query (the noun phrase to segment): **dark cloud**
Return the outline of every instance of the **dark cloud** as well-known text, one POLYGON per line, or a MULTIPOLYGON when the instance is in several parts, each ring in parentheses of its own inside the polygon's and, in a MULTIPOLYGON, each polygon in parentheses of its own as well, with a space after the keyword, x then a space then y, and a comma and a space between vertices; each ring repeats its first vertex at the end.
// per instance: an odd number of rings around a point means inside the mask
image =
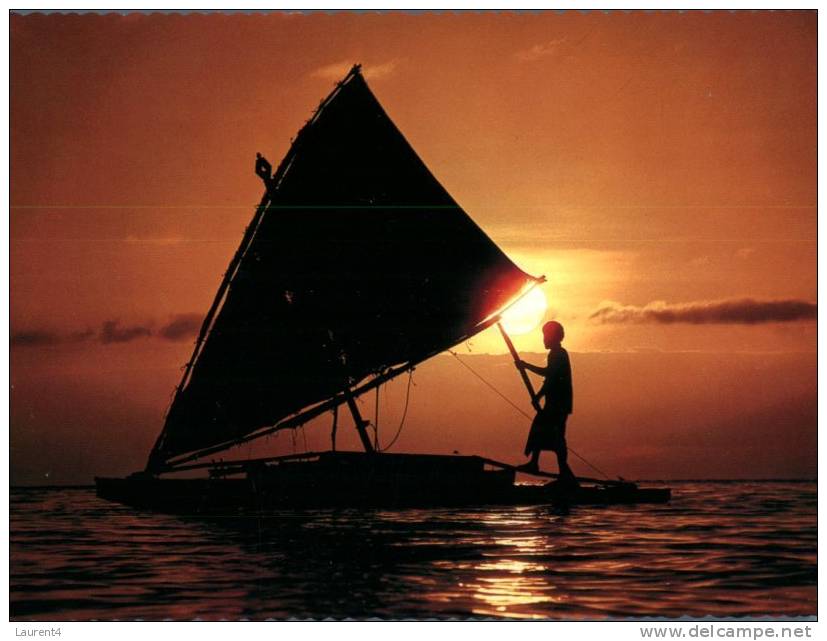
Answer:
POLYGON ((153 333, 149 327, 141 326, 133 326, 121 327, 118 320, 110 320, 103 323, 98 336, 100 342, 104 344, 129 342, 136 339, 149 336, 153 333))
POLYGON ((94 330, 88 330, 63 334, 45 330, 31 330, 12 333, 10 339, 11 346, 18 347, 31 347, 52 346, 71 343, 77 343, 86 341, 90 339, 94 336, 94 330))
POLYGON ((174 341, 181 341, 195 336, 200 328, 203 318, 201 314, 180 314, 173 317, 171 321, 162 327, 158 332, 158 336, 167 340, 174 341))
POLYGON ((10 340, 12 346, 37 346, 54 345, 61 342, 61 337, 53 332, 33 330, 13 333, 10 340))
POLYGON ((12 347, 38 347, 57 346, 92 341, 103 344, 124 343, 153 336, 164 340, 175 341, 185 340, 196 335, 203 317, 199 314, 185 313, 174 316, 157 331, 152 330, 156 323, 137 325, 122 325, 118 319, 105 321, 98 332, 90 329, 69 333, 43 329, 25 330, 11 333, 10 342, 12 347))
POLYGON ((31 331, 27 331, 12 333, 10 341, 12 346, 37 346, 54 345, 60 343, 60 336, 52 332, 35 330, 31 331))
POLYGON ((669 324, 678 323, 701 324, 753 324, 810 320, 815 320, 817 316, 817 305, 811 302, 791 299, 785 300, 763 301, 746 298, 738 299, 707 301, 695 301, 686 303, 670 304, 658 301, 642 306, 628 306, 613 302, 604 303, 590 315, 589 319, 603 323, 650 323, 669 324))

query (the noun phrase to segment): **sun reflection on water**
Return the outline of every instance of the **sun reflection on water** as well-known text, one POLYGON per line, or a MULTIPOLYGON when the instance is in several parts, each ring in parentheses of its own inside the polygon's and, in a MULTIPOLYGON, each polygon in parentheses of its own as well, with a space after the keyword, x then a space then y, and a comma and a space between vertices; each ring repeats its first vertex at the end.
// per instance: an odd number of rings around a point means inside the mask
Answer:
POLYGON ((547 580, 546 567, 540 564, 505 558, 494 562, 485 562, 476 566, 479 580, 467 586, 473 592, 472 598, 482 603, 472 608, 472 613, 483 616, 502 616, 526 618, 544 618, 535 611, 524 611, 525 607, 562 601, 563 597, 559 595, 552 596, 549 592, 555 589, 547 580))
POLYGON ((534 512, 530 510, 521 510, 511 514, 488 514, 482 519, 483 523, 493 531, 513 530, 521 535, 494 536, 489 541, 493 549, 485 553, 485 559, 473 565, 471 581, 459 585, 468 592, 473 600, 472 612, 479 616, 486 616, 535 619, 548 617, 547 611, 554 608, 553 604, 565 601, 565 597, 550 581, 551 573, 547 564, 533 560, 553 552, 554 542, 544 534, 530 533, 540 525, 549 525, 538 521, 534 512))

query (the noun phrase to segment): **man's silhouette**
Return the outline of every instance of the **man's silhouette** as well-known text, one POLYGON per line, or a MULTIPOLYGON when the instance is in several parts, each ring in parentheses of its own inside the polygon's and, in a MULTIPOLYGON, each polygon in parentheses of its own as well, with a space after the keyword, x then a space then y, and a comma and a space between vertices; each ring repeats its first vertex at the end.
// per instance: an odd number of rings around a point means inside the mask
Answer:
POLYGON ((517 365, 546 378, 537 395, 537 400, 544 396, 546 402, 539 410, 532 424, 525 448, 525 454, 531 456, 530 462, 521 467, 526 471, 538 471, 540 453, 544 450, 554 451, 557 456, 560 475, 560 479, 565 482, 576 484, 576 478, 567 463, 567 447, 565 437, 565 431, 568 415, 572 413, 573 401, 571 369, 568 353, 561 345, 564 335, 563 325, 553 320, 542 327, 544 344, 549 351, 547 365, 545 369, 520 360, 517 365))

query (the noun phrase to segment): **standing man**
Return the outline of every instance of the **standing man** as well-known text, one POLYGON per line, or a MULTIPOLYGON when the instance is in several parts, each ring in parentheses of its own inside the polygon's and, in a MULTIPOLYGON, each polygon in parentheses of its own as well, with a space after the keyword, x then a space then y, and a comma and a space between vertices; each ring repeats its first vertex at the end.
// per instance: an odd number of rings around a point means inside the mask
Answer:
POLYGON ((567 447, 565 437, 565 431, 568 415, 572 413, 573 403, 573 395, 570 360, 567 352, 561 345, 564 335, 564 328, 559 322, 551 321, 542 327, 544 344, 549 351, 546 368, 533 365, 522 360, 518 361, 518 366, 546 378, 535 399, 545 398, 545 402, 533 421, 525 448, 525 454, 531 456, 530 461, 520 468, 528 472, 539 472, 539 459, 541 451, 550 450, 556 452, 561 481, 577 485, 577 480, 567 462, 567 447))

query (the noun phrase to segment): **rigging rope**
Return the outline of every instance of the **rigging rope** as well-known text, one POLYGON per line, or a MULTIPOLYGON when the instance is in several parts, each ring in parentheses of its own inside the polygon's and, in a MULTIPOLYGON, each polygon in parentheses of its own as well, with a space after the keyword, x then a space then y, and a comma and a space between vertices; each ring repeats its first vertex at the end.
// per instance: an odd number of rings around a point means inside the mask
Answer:
POLYGON ((413 373, 413 367, 409 371, 409 377, 407 386, 405 404, 402 416, 400 422, 400 424, 394 437, 388 445, 381 449, 378 446, 378 438, 377 441, 377 449, 380 453, 388 451, 395 443, 401 434, 407 415, 409 404, 413 373))
POLYGON ((532 421, 532 417, 510 399, 507 397, 469 365, 462 360, 457 353, 452 350, 448 350, 448 352, 473 374, 487 386, 525 417, 532 421))
POLYGON ((381 385, 378 385, 375 390, 375 402, 374 425, 374 449, 379 450, 379 397, 380 389, 381 385))
MULTIPOLYGON (((465 367, 481 381, 521 414, 529 420, 533 420, 533 418, 515 403, 501 392, 468 364, 461 359, 457 353, 452 350, 447 351, 461 364, 465 367)), ((610 475, 591 463, 573 449, 569 447, 566 449, 591 468, 609 480, 610 475)))

